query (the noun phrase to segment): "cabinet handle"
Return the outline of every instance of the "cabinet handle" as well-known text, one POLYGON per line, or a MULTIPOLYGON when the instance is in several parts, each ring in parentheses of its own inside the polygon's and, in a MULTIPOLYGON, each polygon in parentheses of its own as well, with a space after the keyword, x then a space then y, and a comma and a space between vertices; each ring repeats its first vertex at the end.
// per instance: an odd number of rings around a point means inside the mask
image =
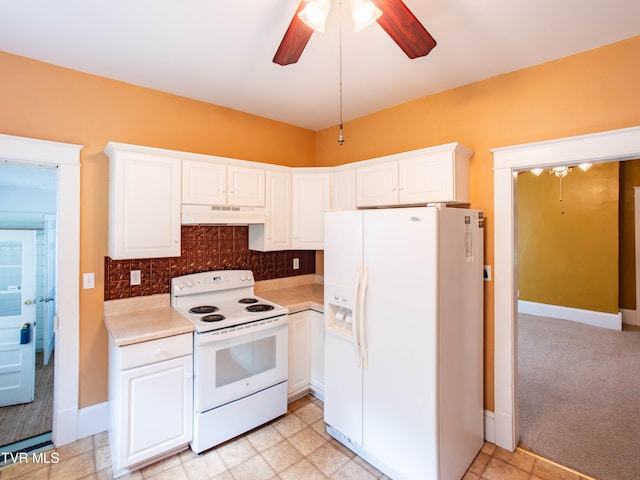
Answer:
POLYGON ((403 190, 403 186, 399 186, 398 189, 399 190, 403 190))
POLYGON ((160 358, 162 354, 163 353, 161 348, 156 348, 154 353, 156 358, 160 358))

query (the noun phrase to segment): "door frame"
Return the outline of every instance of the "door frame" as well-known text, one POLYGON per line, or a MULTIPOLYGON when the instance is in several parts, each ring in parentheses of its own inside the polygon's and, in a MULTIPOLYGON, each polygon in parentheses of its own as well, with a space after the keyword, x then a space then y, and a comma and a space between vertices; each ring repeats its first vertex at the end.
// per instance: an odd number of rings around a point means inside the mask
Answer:
POLYGON ((0 162, 24 165, 57 167, 57 208, 58 230, 57 254, 58 258, 57 287, 57 322, 55 340, 53 419, 52 440, 57 447, 77 440, 78 420, 79 365, 79 315, 80 239, 80 151, 84 146, 0 134, 0 162))
POLYGON ((494 412, 495 444, 513 452, 519 440, 517 381, 517 264, 516 260, 517 218, 516 194, 517 190, 517 175, 519 171, 540 167, 575 165, 584 162, 599 162, 622 161, 640 158, 640 126, 533 143, 490 149, 494 156, 494 349, 494 412))

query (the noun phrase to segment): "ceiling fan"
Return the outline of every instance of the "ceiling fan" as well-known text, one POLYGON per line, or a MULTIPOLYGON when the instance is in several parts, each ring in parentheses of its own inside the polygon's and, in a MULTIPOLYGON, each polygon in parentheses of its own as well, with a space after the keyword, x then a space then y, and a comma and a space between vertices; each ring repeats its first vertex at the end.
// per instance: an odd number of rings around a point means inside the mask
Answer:
MULTIPOLYGON (((436 45, 436 42, 416 17, 401 0, 351 0, 352 11, 356 17, 355 11, 360 5, 370 8, 372 3, 375 10, 364 27, 375 20, 404 52, 411 59, 427 55, 436 45)), ((298 7, 274 57, 273 62, 284 66, 297 62, 315 29, 323 31, 326 18, 331 5, 331 0, 303 0, 298 7), (304 11, 312 4, 314 8, 322 10, 323 20, 318 26, 310 27, 304 11)))

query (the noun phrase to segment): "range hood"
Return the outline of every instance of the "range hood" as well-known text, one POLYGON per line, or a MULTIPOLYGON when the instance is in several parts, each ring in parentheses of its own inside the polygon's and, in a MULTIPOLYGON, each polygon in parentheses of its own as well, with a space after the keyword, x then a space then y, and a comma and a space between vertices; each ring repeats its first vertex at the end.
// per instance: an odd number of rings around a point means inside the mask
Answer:
POLYGON ((212 224, 235 225, 265 224, 266 219, 266 213, 264 208, 248 207, 241 207, 182 204, 182 225, 195 225, 212 224))

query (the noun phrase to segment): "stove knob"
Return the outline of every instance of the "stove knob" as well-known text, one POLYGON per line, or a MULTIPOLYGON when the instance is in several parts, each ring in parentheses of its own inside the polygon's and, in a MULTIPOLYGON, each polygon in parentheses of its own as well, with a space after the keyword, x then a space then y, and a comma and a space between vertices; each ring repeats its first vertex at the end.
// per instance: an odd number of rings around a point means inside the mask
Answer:
POLYGON ((185 287, 185 285, 183 281, 179 281, 177 285, 177 289, 179 290, 185 287))
POLYGON ((246 277, 248 281, 251 281, 252 279, 252 275, 251 273, 247 273, 246 277))
POLYGON ((190 280, 188 280, 186 284, 187 287, 191 288, 193 286, 193 282, 190 280))
POLYGON ((240 277, 241 281, 245 281, 247 278, 245 274, 243 272, 240 277))

